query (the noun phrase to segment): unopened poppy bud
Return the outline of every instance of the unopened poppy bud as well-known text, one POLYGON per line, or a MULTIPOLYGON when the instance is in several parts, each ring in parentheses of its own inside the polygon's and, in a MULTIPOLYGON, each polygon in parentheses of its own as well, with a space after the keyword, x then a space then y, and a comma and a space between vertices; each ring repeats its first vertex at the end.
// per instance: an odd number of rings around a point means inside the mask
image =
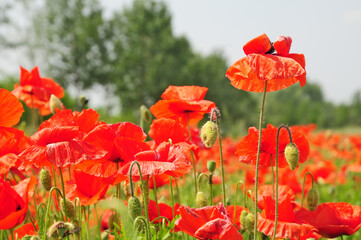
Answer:
POLYGON ((40 181, 45 190, 48 191, 51 189, 52 185, 52 180, 51 175, 49 171, 45 169, 43 169, 40 171, 39 178, 40 176, 40 181))
POLYGON ((56 109, 58 109, 62 110, 64 108, 62 103, 60 99, 54 95, 52 94, 50 98, 49 105, 50 105, 50 109, 52 113, 52 114, 56 114, 56 109))
POLYGON ((295 170, 298 165, 299 159, 299 152, 297 146, 293 143, 288 143, 286 147, 284 152, 286 160, 289 166, 292 171, 295 170))
POLYGON ((114 224, 115 218, 116 220, 115 214, 114 214, 110 215, 110 216, 108 220, 108 229, 111 231, 115 230, 114 229, 114 224))
POLYGON ((62 238, 64 236, 66 228, 66 226, 64 222, 59 221, 59 222, 54 223, 49 229, 47 233, 47 236, 51 239, 58 239, 60 237, 62 238))
POLYGON ((101 240, 109 240, 109 232, 105 231, 104 230, 101 234, 101 240))
POLYGON ((241 213, 240 218, 240 220, 242 227, 243 230, 246 226, 246 218, 248 214, 249 213, 245 210, 244 209, 241 213))
POLYGON ((130 183, 126 184, 124 181, 124 193, 126 197, 130 197, 131 195, 131 187, 130 183))
POLYGON ((201 138, 204 145, 209 148, 210 147, 212 147, 215 143, 218 135, 217 130, 217 126, 214 122, 210 121, 207 121, 203 126, 201 130, 201 138))
POLYGON ((60 201, 60 208, 63 214, 65 215, 65 210, 66 212, 66 214, 69 219, 73 219, 75 216, 75 207, 73 203, 74 202, 71 202, 67 197, 64 203, 64 201, 63 197, 60 201))
POLYGON ((200 191, 198 191, 196 195, 196 204, 197 208, 201 208, 207 206, 207 198, 204 192, 200 191))
POLYGON ((248 213, 245 220, 245 226, 246 230, 252 233, 254 229, 255 222, 255 218, 253 214, 252 213, 248 213))
POLYGON ((22 237, 21 240, 31 240, 32 236, 28 235, 26 235, 22 237))
POLYGON ((311 188, 307 194, 306 197, 307 208, 311 211, 315 211, 316 210, 318 206, 318 202, 319 198, 318 193, 314 188, 311 188))
POLYGON ((30 240, 40 240, 40 237, 36 235, 32 236, 31 236, 30 240))
POLYGON ((140 112, 142 119, 143 119, 148 123, 150 123, 152 119, 152 117, 151 113, 148 108, 144 105, 143 104, 140 108, 140 112))
POLYGON ((209 172, 212 173, 215 171, 216 166, 216 162, 213 160, 209 160, 207 163, 207 167, 209 172))
POLYGON ((137 218, 137 217, 142 215, 142 208, 140 200, 137 197, 133 196, 129 198, 128 203, 128 210, 129 214, 133 221, 137 218))

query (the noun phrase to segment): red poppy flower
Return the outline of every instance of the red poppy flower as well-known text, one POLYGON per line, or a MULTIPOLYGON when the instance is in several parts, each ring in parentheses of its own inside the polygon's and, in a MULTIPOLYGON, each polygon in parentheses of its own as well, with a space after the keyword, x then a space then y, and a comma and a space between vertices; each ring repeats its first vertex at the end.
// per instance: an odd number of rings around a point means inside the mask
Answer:
POLYGON ((6 127, 0 127, 0 175, 7 173, 12 167, 16 167, 20 164, 19 159, 17 155, 22 151, 28 146, 28 138, 25 136, 23 131, 17 129, 6 127))
POLYGON ((24 111, 22 104, 19 101, 11 92, 5 89, 0 89, 0 126, 7 127, 11 127, 15 125, 19 122, 21 116, 24 111))
POLYGON ((156 118, 170 118, 179 120, 183 125, 187 125, 187 120, 189 117, 189 125, 195 125, 202 119, 204 114, 209 113, 211 109, 216 107, 214 103, 207 100, 203 100, 205 95, 208 90, 206 87, 192 86, 169 86, 161 96, 163 100, 159 101, 149 109, 156 118))
POLYGON ((95 204, 100 199, 104 196, 107 190, 109 185, 105 178, 97 177, 90 175, 78 170, 74 170, 74 181, 67 182, 66 187, 66 197, 73 201, 77 197, 79 198, 81 205, 86 206, 95 204))
POLYGON ((64 127, 69 126, 74 126, 79 127, 79 131, 87 133, 90 132, 95 127, 100 124, 99 119, 99 115, 95 110, 91 109, 85 109, 80 112, 74 111, 73 113, 70 109, 68 110, 57 110, 56 114, 52 116, 52 117, 45 121, 40 125, 39 130, 43 129, 44 128, 52 128, 62 126, 64 127))
MULTIPOLYGON (((254 165, 256 164, 259 134, 257 129, 254 127, 250 127, 248 133, 248 135, 241 140, 237 147, 236 154, 239 158, 241 162, 254 165)), ((271 166, 271 160, 274 166, 275 164, 276 147, 277 135, 277 128, 270 124, 268 124, 266 129, 263 129, 261 144, 260 160, 259 162, 260 166, 271 166)), ((290 126, 290 130, 292 137, 293 142, 295 143, 298 149, 299 153, 299 163, 305 162, 308 156, 309 152, 309 145, 307 139, 299 132, 294 130, 290 126)), ((289 166, 287 162, 284 155, 284 151, 286 146, 290 141, 287 130, 281 128, 279 139, 279 143, 278 162, 280 169, 289 166)))
POLYGON ((190 208, 185 206, 181 206, 179 210, 180 214, 180 218, 176 220, 175 225, 182 231, 198 239, 204 240, 211 239, 230 240, 228 239, 236 240, 243 239, 242 235, 238 231, 228 216, 225 208, 221 202, 216 206, 210 206, 202 208, 190 208))
POLYGON ((188 141, 188 132, 186 128, 180 124, 175 120, 167 118, 161 118, 159 119, 155 119, 150 127, 149 133, 148 133, 150 137, 154 140, 156 145, 158 145, 163 142, 167 142, 170 138, 172 141, 172 143, 184 142, 188 141))
MULTIPOLYGON (((161 216, 165 217, 170 221, 174 220, 173 219, 173 208, 164 203, 158 203, 159 211, 160 215, 158 214, 158 210, 156 204, 156 202, 152 200, 149 200, 148 205, 148 210, 149 220, 152 221, 158 217, 161 216)), ((154 223, 162 222, 162 219, 155 220, 154 223)), ((177 204, 177 207, 179 207, 179 204, 177 204)))
POLYGON ((51 113, 49 104, 50 98, 52 94, 61 99, 64 95, 63 88, 52 79, 40 77, 38 67, 36 67, 30 72, 20 66, 21 71, 20 78, 20 85, 16 84, 15 88, 12 92, 16 97, 25 102, 26 105, 31 108, 38 108, 40 115, 47 115, 51 113))
POLYGON ((280 90, 290 86, 299 81, 301 86, 304 86, 306 82, 305 59, 303 54, 289 54, 289 50, 291 46, 292 39, 289 37, 280 36, 273 45, 278 54, 269 54, 272 50, 272 45, 267 35, 263 34, 248 42, 243 48, 244 51, 247 56, 237 61, 227 70, 226 75, 231 81, 231 84, 235 87, 246 91, 261 92, 264 90, 265 81, 267 81, 267 92, 280 90))
MULTIPOLYGON (((273 197, 273 192, 274 190, 272 185, 263 185, 259 187, 258 194, 258 206, 261 210, 265 208, 266 206, 265 198, 269 197, 273 197)), ((289 186, 285 185, 279 185, 278 188, 279 201, 281 201, 286 198, 290 200, 290 201, 294 201, 295 199, 295 194, 291 188, 289 186)), ((253 198, 255 194, 253 192, 253 198)))
POLYGON ((22 223, 26 215, 28 208, 28 203, 29 199, 32 195, 34 190, 33 190, 36 183, 36 177, 31 177, 33 178, 28 178, 20 182, 16 186, 12 187, 1 178, 0 179, 0 229, 10 229, 22 223))
POLYGON ((361 225, 361 206, 354 206, 348 203, 343 202, 333 203, 329 202, 320 204, 315 211, 310 211, 304 208, 302 208, 296 212, 296 216, 311 225, 318 229, 319 233, 324 237, 329 238, 335 238, 339 236, 346 235, 351 235, 360 229, 361 225))
MULTIPOLYGON (((292 204, 289 198, 286 197, 279 201, 278 206, 278 221, 276 233, 276 238, 283 238, 300 239, 298 238, 306 239, 312 236, 317 229, 312 226, 308 224, 303 223, 299 218, 295 217, 292 204)), ((261 214, 258 212, 258 221, 257 230, 263 233, 268 236, 272 236, 274 232, 275 228, 275 201, 269 196, 264 196, 265 207, 261 214)))
POLYGON ((104 150, 106 153, 101 159, 92 159, 90 158, 76 167, 89 174, 99 177, 108 177, 110 178, 115 177, 113 185, 126 179, 127 177, 121 174, 117 174, 117 169, 134 160, 134 155, 142 151, 150 150, 150 146, 144 142, 146 135, 140 127, 130 122, 122 122, 124 123, 110 124, 102 124, 96 127, 82 139, 87 143, 98 147, 104 150))
MULTIPOLYGON (((180 146, 176 145, 172 145, 167 142, 163 142, 154 150, 150 150, 137 153, 134 158, 140 165, 141 171, 143 178, 148 177, 164 174, 175 177, 180 177, 189 172, 192 167, 190 163, 186 158, 185 154, 183 150, 180 146)), ((123 175, 128 176, 129 169, 131 164, 131 161, 118 170, 119 173, 123 175)), ((140 175, 137 167, 136 166, 132 168, 132 176, 135 181, 139 180, 140 175)))
POLYGON ((77 127, 55 127, 53 128, 45 128, 39 131, 32 136, 31 135, 30 142, 31 146, 23 151, 19 156, 21 157, 23 161, 22 168, 28 168, 30 164, 38 167, 55 165, 58 167, 64 167, 78 163, 89 158, 94 159, 101 158, 106 153, 98 148, 78 139, 79 135, 81 135, 77 127))

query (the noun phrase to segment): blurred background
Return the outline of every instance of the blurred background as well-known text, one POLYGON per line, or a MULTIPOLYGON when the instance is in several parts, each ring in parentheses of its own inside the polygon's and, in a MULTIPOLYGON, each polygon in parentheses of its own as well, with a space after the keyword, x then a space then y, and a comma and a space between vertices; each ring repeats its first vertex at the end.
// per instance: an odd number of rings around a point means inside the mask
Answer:
POLYGON ((245 1, 215 0, 202 1, 186 0, 179 1, 125 0, 120 1, 110 0, 0 0, 0 87, 12 90, 15 83, 19 82, 20 65, 29 70, 38 65, 41 76, 52 78, 68 91, 63 101, 67 108, 76 108, 79 104, 78 96, 85 95, 89 100, 90 107, 97 108, 105 122, 127 121, 138 122, 139 106, 143 104, 149 107, 159 100, 162 93, 169 85, 196 85, 209 87, 206 99, 214 101, 222 112, 223 132, 234 135, 246 132, 249 127, 257 124, 261 94, 245 92, 234 88, 225 77, 226 70, 234 62, 245 55, 242 50, 243 43, 265 32, 273 42, 279 34, 293 37, 291 52, 304 53, 306 58, 307 84, 302 89, 298 83, 285 90, 268 94, 266 102, 266 122, 274 124, 304 124, 315 123, 320 128, 346 129, 357 130, 361 124, 361 81, 359 72, 361 68, 361 1, 355 1, 266 1, 245 1))

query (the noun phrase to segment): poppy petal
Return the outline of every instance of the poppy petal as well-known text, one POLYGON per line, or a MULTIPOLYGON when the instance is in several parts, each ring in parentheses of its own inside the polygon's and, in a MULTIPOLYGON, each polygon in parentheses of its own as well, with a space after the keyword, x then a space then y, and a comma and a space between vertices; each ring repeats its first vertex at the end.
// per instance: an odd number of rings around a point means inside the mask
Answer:
POLYGON ((5 89, 0 89, 0 126, 11 127, 15 125, 19 122, 21 116, 24 111, 22 104, 19 101, 16 96, 15 96, 9 91, 5 89))

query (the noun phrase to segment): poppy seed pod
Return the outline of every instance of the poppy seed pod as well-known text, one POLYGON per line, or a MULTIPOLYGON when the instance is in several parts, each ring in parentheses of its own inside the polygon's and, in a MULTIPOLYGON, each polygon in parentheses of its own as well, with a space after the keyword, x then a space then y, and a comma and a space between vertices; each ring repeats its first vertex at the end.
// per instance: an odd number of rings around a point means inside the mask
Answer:
POLYGON ((209 160, 207 163, 207 167, 210 173, 213 173, 215 170, 216 166, 216 162, 213 160, 209 160))
POLYGON ((204 145, 209 148, 213 146, 215 144, 218 134, 217 130, 217 126, 214 122, 210 121, 207 121, 203 126, 201 130, 201 138, 204 145))
POLYGON ((73 219, 75 216, 75 207, 73 203, 74 202, 71 202, 67 197, 64 203, 64 201, 63 197, 60 201, 60 209, 64 215, 66 210, 66 214, 69 219, 73 219))
POLYGON ((318 193, 314 188, 311 188, 307 194, 306 197, 307 208, 311 211, 315 211, 316 210, 318 206, 318 202, 319 198, 318 193))
POLYGON ((252 213, 248 213, 248 214, 245 219, 245 226, 246 230, 252 233, 254 229, 255 222, 255 218, 253 214, 252 213))
POLYGON ((196 204, 197 208, 201 208, 207 206, 207 198, 204 192, 200 191, 198 191, 196 197, 196 204))
POLYGON ((40 171, 39 178, 40 176, 40 181, 45 190, 48 191, 50 190, 52 186, 52 182, 51 179, 52 181, 51 175, 49 171, 45 169, 43 169, 40 171))
POLYGON ((56 109, 58 109, 62 110, 63 108, 63 104, 59 98, 52 94, 50 98, 49 105, 50 105, 50 109, 52 114, 56 114, 56 109))
POLYGON ((133 221, 137 218, 137 217, 142 215, 142 206, 140 201, 137 197, 133 196, 129 198, 128 203, 128 210, 129 214, 133 221))
POLYGON ((240 221, 242 226, 242 229, 245 229, 246 225, 246 218, 248 214, 249 213, 245 210, 244 209, 241 213, 240 217, 240 221))
POLYGON ((298 164, 299 160, 299 152, 297 146, 293 143, 288 143, 286 147, 284 152, 286 160, 289 166, 292 171, 295 170, 298 164))

